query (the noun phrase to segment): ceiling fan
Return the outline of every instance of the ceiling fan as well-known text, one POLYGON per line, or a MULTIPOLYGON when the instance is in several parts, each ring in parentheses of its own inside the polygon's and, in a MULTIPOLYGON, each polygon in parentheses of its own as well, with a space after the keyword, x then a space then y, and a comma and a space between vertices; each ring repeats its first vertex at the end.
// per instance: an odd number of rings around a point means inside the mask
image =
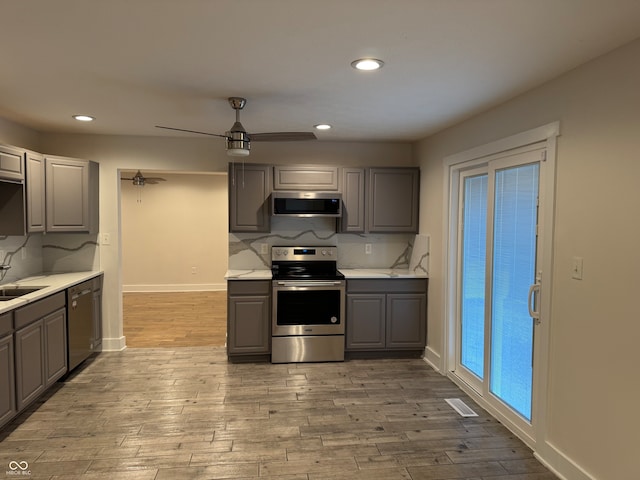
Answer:
POLYGON ((164 126, 156 125, 157 128, 201 134, 220 137, 226 139, 226 147, 228 156, 248 156, 250 152, 250 145, 251 141, 261 142, 278 141, 290 141, 313 140, 317 138, 313 132, 280 132, 258 133, 248 133, 240 122, 240 112, 246 104, 246 99, 239 97, 228 97, 229 105, 236 111, 236 120, 230 130, 223 135, 219 134, 190 130, 164 126))
POLYGON ((161 181, 166 181, 166 179, 158 177, 144 177, 139 169, 134 176, 130 178, 125 177, 121 177, 121 180, 129 180, 133 181, 133 185, 142 187, 146 184, 156 184, 161 181))

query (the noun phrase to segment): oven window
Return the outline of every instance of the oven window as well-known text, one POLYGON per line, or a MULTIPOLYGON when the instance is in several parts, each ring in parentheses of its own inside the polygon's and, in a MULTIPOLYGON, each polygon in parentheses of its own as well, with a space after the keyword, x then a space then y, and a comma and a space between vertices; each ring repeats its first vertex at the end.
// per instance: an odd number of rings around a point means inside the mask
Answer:
POLYGON ((337 290, 312 290, 308 291, 300 290, 277 291, 277 325, 339 325, 341 322, 340 314, 341 300, 341 291, 337 290), (334 317, 334 321, 330 320, 334 317))

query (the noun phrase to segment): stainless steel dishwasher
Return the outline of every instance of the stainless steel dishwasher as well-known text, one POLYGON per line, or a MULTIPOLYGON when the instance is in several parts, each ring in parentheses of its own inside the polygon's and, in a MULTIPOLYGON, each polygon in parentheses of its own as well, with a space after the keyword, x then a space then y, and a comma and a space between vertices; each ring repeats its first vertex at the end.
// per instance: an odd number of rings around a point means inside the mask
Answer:
POLYGON ((94 349, 93 342, 93 296, 92 281, 90 280, 68 288, 67 293, 68 331, 68 366, 70 371, 76 367, 83 361, 90 356, 94 349))

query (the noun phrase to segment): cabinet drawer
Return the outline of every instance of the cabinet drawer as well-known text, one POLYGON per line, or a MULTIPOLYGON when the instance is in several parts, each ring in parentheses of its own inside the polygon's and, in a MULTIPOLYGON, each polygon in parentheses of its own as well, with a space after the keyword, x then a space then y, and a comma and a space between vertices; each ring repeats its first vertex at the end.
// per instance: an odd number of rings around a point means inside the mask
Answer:
POLYGON ((228 280, 228 295, 269 295, 271 291, 271 281, 267 280, 228 280))
POLYGON ((427 279, 355 279, 347 281, 347 293, 427 293, 427 279))
POLYGON ((35 320, 37 320, 65 306, 66 304, 65 292, 60 292, 33 303, 15 310, 14 316, 15 314, 14 325, 16 330, 22 328, 35 320))
POLYGON ((13 323, 12 325, 13 317, 13 312, 8 312, 0 315, 0 338, 7 334, 13 331, 13 323))

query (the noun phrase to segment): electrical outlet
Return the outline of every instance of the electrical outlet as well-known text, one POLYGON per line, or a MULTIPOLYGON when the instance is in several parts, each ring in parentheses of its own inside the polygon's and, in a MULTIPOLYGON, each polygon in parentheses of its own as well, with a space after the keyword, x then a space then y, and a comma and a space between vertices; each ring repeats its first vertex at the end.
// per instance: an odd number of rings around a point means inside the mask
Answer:
POLYGON ((268 244, 266 243, 262 243, 260 244, 261 248, 261 254, 268 254, 268 244))
POLYGON ((110 245, 110 234, 108 233, 103 233, 102 236, 102 244, 105 245, 110 245))
POLYGON ((25 247, 21 247, 21 260, 26 260, 27 258, 27 249, 25 247))
POLYGON ((197 274, 197 268, 196 266, 192 266, 191 269, 191 274, 193 275, 197 274))
POLYGON ((366 244, 365 245, 365 254, 371 254, 372 252, 372 244, 368 244, 370 243, 366 244))

